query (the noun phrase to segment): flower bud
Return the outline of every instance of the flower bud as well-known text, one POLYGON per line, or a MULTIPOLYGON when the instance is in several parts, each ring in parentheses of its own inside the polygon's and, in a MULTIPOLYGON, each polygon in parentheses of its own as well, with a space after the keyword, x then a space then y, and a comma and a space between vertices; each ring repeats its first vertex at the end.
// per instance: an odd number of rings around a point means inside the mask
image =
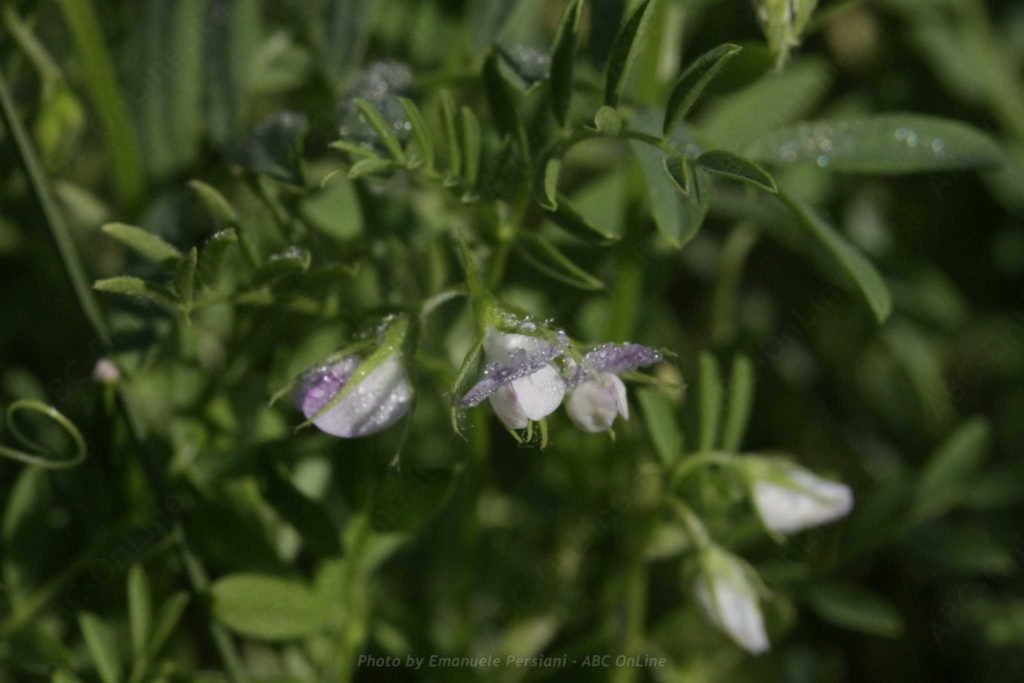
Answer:
POLYGON ((404 365, 401 352, 396 351, 377 365, 337 403, 318 416, 319 412, 326 406, 344 389, 362 362, 359 356, 349 356, 337 362, 308 373, 296 391, 296 403, 307 419, 325 433, 345 438, 356 438, 376 433, 394 424, 407 412, 411 404, 413 391, 404 365))
POLYGON ((578 428, 584 431, 594 433, 608 430, 619 415, 628 420, 629 413, 625 386, 618 375, 660 362, 663 356, 656 350, 639 344, 625 343, 600 345, 585 354, 580 365, 569 361, 568 386, 571 393, 566 405, 569 417, 578 428))
POLYGON ((770 645, 767 637, 759 602, 758 590, 751 569, 739 559, 713 545, 701 554, 701 573, 694 585, 695 596, 711 622, 725 633, 740 646, 752 654, 759 654, 768 650, 770 645))
POLYGON ((817 0, 754 0, 757 16, 768 42, 771 51, 780 65, 785 62, 791 49, 800 44, 800 39, 817 4, 817 0))
POLYGON ((754 506, 766 528, 776 533, 792 533, 831 522, 848 514, 852 508, 853 500, 851 489, 846 485, 821 478, 802 468, 786 461, 774 459, 752 459, 746 468, 746 475, 750 486, 754 506))
POLYGON ((572 391, 566 403, 567 413, 574 424, 583 431, 594 433, 608 430, 619 415, 628 420, 629 414, 625 386, 620 378, 614 374, 605 372, 584 381, 572 391))

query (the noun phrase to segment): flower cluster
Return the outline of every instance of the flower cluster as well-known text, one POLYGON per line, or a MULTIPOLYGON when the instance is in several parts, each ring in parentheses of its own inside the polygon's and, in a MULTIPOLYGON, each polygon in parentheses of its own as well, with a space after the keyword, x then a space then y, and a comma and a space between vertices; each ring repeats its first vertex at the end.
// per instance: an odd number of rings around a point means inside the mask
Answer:
MULTIPOLYGON (((485 363, 478 381, 454 403, 460 409, 472 408, 487 400, 500 420, 511 430, 526 429, 530 422, 543 420, 565 401, 570 420, 583 431, 595 433, 609 430, 617 417, 628 419, 629 411, 621 375, 661 361, 663 356, 656 350, 637 344, 605 344, 590 350, 577 361, 572 358, 569 339, 561 332, 552 333, 549 339, 524 333, 501 332, 489 327, 483 338, 485 363)), ((371 361, 354 352, 307 372, 299 382, 295 394, 295 404, 310 422, 326 433, 345 438, 354 438, 373 434, 394 424, 409 410, 413 393, 400 349, 396 348, 388 354, 374 354, 377 360, 371 361)))
POLYGON ((566 407, 571 421, 583 431, 594 433, 609 430, 617 417, 629 418, 625 387, 619 375, 662 361, 659 351, 637 344, 606 344, 588 351, 578 363, 568 356, 569 344, 563 333, 555 333, 551 341, 525 334, 498 331, 490 327, 484 338, 485 365, 480 378, 456 403, 460 409, 472 408, 487 400, 500 420, 509 428, 515 430, 527 428, 529 422, 542 420, 557 409, 567 394, 566 407), (555 363, 560 357, 565 361, 560 371, 555 363))
MULTIPOLYGON (((575 349, 565 333, 508 315, 489 313, 480 327, 477 348, 468 355, 456 386, 462 386, 462 378, 476 363, 482 348, 483 366, 478 377, 463 391, 453 391, 456 410, 472 409, 486 401, 509 431, 528 430, 565 404, 568 417, 581 431, 596 433, 610 430, 617 419, 630 417, 623 375, 663 361, 660 351, 636 343, 602 344, 582 353, 575 349)), ((368 338, 303 376, 295 393, 295 402, 310 423, 334 437, 353 438, 374 434, 396 423, 410 410, 414 393, 405 365, 408 322, 403 318, 390 318, 368 338)), ((742 481, 752 506, 767 533, 777 537, 832 522, 848 514, 854 502, 849 486, 821 478, 784 458, 707 452, 690 462, 713 462, 724 466, 742 481)), ((699 519, 680 501, 675 501, 697 549, 698 573, 690 586, 696 601, 713 624, 749 653, 760 654, 770 647, 760 604, 765 590, 754 568, 712 541, 699 519)))

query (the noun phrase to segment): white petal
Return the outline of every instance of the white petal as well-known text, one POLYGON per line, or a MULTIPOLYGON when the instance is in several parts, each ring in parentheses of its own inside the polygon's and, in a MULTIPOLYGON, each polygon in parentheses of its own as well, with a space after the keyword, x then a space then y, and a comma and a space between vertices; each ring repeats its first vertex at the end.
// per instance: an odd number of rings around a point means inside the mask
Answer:
POLYGON ((761 654, 770 648, 756 592, 739 563, 726 556, 720 556, 713 564, 713 573, 702 575, 695 585, 696 597, 711 621, 720 628, 739 645, 752 654, 761 654))
POLYGON ((529 375, 515 380, 508 385, 515 396, 523 413, 531 420, 540 420, 555 411, 561 403, 565 393, 565 383, 557 369, 550 364, 529 375))
POLYGON ((529 419, 521 407, 510 383, 497 389, 488 399, 495 413, 509 429, 526 429, 529 419))
MULTIPOLYGON (((378 366, 343 399, 326 413, 314 421, 315 425, 326 433, 345 438, 361 437, 381 431, 398 421, 408 410, 412 397, 412 389, 400 354, 396 353, 378 366)), ((312 417, 316 411, 306 412, 306 418, 312 417)))
POLYGON ((584 381, 571 393, 566 403, 567 412, 570 418, 579 429, 592 433, 607 431, 620 414, 628 415, 624 385, 618 377, 609 373, 602 373, 591 379, 584 381))
POLYGON ((616 375, 611 373, 603 373, 601 376, 607 379, 610 383, 614 391, 615 400, 619 413, 625 421, 629 419, 629 410, 625 386, 621 379, 616 375))
POLYGON ((852 492, 847 485, 822 479, 801 468, 787 474, 788 481, 759 480, 754 483, 753 494, 754 503, 762 520, 768 529, 781 533, 789 533, 831 522, 849 513, 853 504, 852 492))
POLYGON ((484 350, 489 362, 508 362, 516 355, 522 355, 529 356, 543 351, 551 345, 545 341, 534 336, 512 333, 501 333, 489 329, 484 340, 484 350))

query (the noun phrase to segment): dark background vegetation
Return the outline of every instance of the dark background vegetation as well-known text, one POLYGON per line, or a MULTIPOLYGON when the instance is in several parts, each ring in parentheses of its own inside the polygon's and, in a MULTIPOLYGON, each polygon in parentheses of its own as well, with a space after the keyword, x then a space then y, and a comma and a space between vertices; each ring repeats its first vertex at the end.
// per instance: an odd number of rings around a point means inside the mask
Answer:
MULTIPOLYGON (((184 251, 219 229, 186 183, 198 177, 232 200, 261 257, 286 248, 249 174, 256 127, 285 108, 308 117, 302 190, 272 188, 289 214, 303 216, 296 240, 319 266, 361 264, 358 275, 322 283, 286 280, 266 305, 217 305, 196 313, 191 326, 153 305, 102 297, 145 438, 134 439, 112 389, 92 380, 93 364, 106 350, 83 315, 7 129, 0 134, 0 401, 34 398, 56 406, 81 429, 91 453, 79 468, 47 472, 0 459, 0 680, 46 680, 56 667, 99 681, 77 618, 81 611, 99 614, 128 658, 126 576, 133 563, 146 567, 156 606, 179 589, 194 595, 161 656, 169 680, 221 680, 223 667, 203 582, 189 581, 188 557, 198 557, 210 579, 253 571, 315 582, 334 569, 348 577, 324 600, 338 606, 328 633, 284 645, 237 637, 246 668, 259 680, 319 680, 312 671, 363 680, 556 680, 1014 681, 1024 676, 1024 605, 1019 568, 1024 559, 1024 306, 1024 5, 1008 0, 823 0, 809 34, 784 69, 815 63, 825 76, 790 120, 908 110, 966 121, 998 140, 1008 158, 1001 170, 877 177, 795 166, 778 171, 788 188, 812 203, 881 269, 893 294, 896 312, 880 326, 842 276, 788 232, 757 224, 738 189, 723 188, 698 236, 678 251, 657 240, 641 179, 623 150, 587 149, 562 181, 584 209, 617 218, 625 240, 605 251, 567 247, 580 264, 609 285, 606 293, 580 292, 511 257, 498 293, 589 342, 628 338, 679 354, 668 375, 689 385, 670 397, 687 437, 693 431, 693 384, 699 351, 712 351, 726 369, 737 352, 752 358, 758 386, 744 450, 781 450, 854 486, 857 505, 849 520, 778 544, 755 533, 750 515, 720 511, 735 493, 709 475, 694 493, 720 521, 711 528, 759 569, 773 592, 765 607, 774 650, 763 658, 746 657, 704 621, 680 572, 682 550, 646 560, 644 469, 654 457, 640 404, 615 441, 578 434, 558 415, 546 451, 519 448, 483 407, 467 415, 468 441, 451 433, 445 396, 471 329, 461 303, 445 307, 423 334, 419 373, 421 400, 402 456, 415 476, 386 488, 397 433, 347 443, 294 428, 298 413, 266 400, 287 379, 342 343, 362 314, 412 292, 422 299, 463 278, 446 231, 457 222, 491 245, 494 235, 412 180, 348 182, 319 209, 308 206, 324 175, 345 165, 325 144, 338 137, 340 102, 371 63, 394 60, 410 66, 409 96, 427 104, 445 86, 492 127, 478 73, 492 41, 548 52, 564 3, 540 2, 517 23, 509 19, 526 2, 214 0, 1 2, 0 65, 91 278, 160 274, 98 230, 108 220, 144 226, 184 251), (355 654, 614 653, 630 650, 637 598, 644 651, 670 658, 669 668, 627 671, 350 669, 355 654), (938 489, 923 488, 922 475, 942 452, 962 453, 938 489), (76 2, 95 11, 101 32, 90 41, 73 32, 76 2), (114 65, 115 105, 94 62, 99 44, 114 65), (740 229, 753 235, 739 266, 723 258, 740 229), (373 520, 369 552, 352 539, 365 519, 373 520), (167 488, 153 491, 147 461, 167 488), (640 570, 645 588, 639 599, 630 587, 640 570), (595 196, 617 182, 620 199, 595 196)), ((692 126, 710 128, 736 92, 764 75, 765 52, 753 8, 742 0, 666 0, 632 79, 628 108, 659 111, 679 67, 721 42, 738 42, 747 49, 700 103, 692 126), (682 15, 677 45, 661 34, 682 15), (659 71, 659 49, 675 65, 659 71)), ((581 119, 597 107, 593 88, 628 3, 593 0, 578 61, 581 119)), ((45 442, 66 447, 50 424, 26 416, 45 442)))

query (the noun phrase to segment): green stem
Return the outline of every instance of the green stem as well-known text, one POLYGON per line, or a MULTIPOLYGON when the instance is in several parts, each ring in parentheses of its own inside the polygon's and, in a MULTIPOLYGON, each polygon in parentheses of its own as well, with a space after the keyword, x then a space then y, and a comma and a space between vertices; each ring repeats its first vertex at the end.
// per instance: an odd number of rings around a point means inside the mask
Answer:
POLYGON ((712 545, 710 535, 704 525, 694 511, 685 503, 676 498, 670 499, 670 504, 677 516, 686 528, 688 534, 698 550, 704 549, 712 545))
MULTIPOLYGON (((4 79, 0 73, 0 113, 14 141, 18 155, 59 252, 66 272, 76 294, 83 312, 95 331, 107 353, 113 353, 113 341, 110 329, 89 286, 82 263, 61 212, 54 200, 47 179, 42 171, 34 150, 18 119, 4 79)), ((166 482, 151 445, 146 438, 142 421, 131 400, 125 382, 118 385, 118 403, 138 450, 151 492, 160 504, 171 500, 166 482)), ((201 596, 206 590, 209 583, 202 566, 189 547, 178 511, 170 509, 172 531, 178 539, 177 547, 194 593, 201 596)), ((210 622, 211 635, 233 683, 243 683, 246 677, 240 666, 240 660, 231 638, 220 625, 210 622)))
POLYGON ((670 487, 676 486, 688 475, 699 468, 717 465, 724 467, 729 467, 735 463, 736 458, 734 454, 722 451, 701 451, 687 458, 682 459, 672 470, 670 477, 670 487))

